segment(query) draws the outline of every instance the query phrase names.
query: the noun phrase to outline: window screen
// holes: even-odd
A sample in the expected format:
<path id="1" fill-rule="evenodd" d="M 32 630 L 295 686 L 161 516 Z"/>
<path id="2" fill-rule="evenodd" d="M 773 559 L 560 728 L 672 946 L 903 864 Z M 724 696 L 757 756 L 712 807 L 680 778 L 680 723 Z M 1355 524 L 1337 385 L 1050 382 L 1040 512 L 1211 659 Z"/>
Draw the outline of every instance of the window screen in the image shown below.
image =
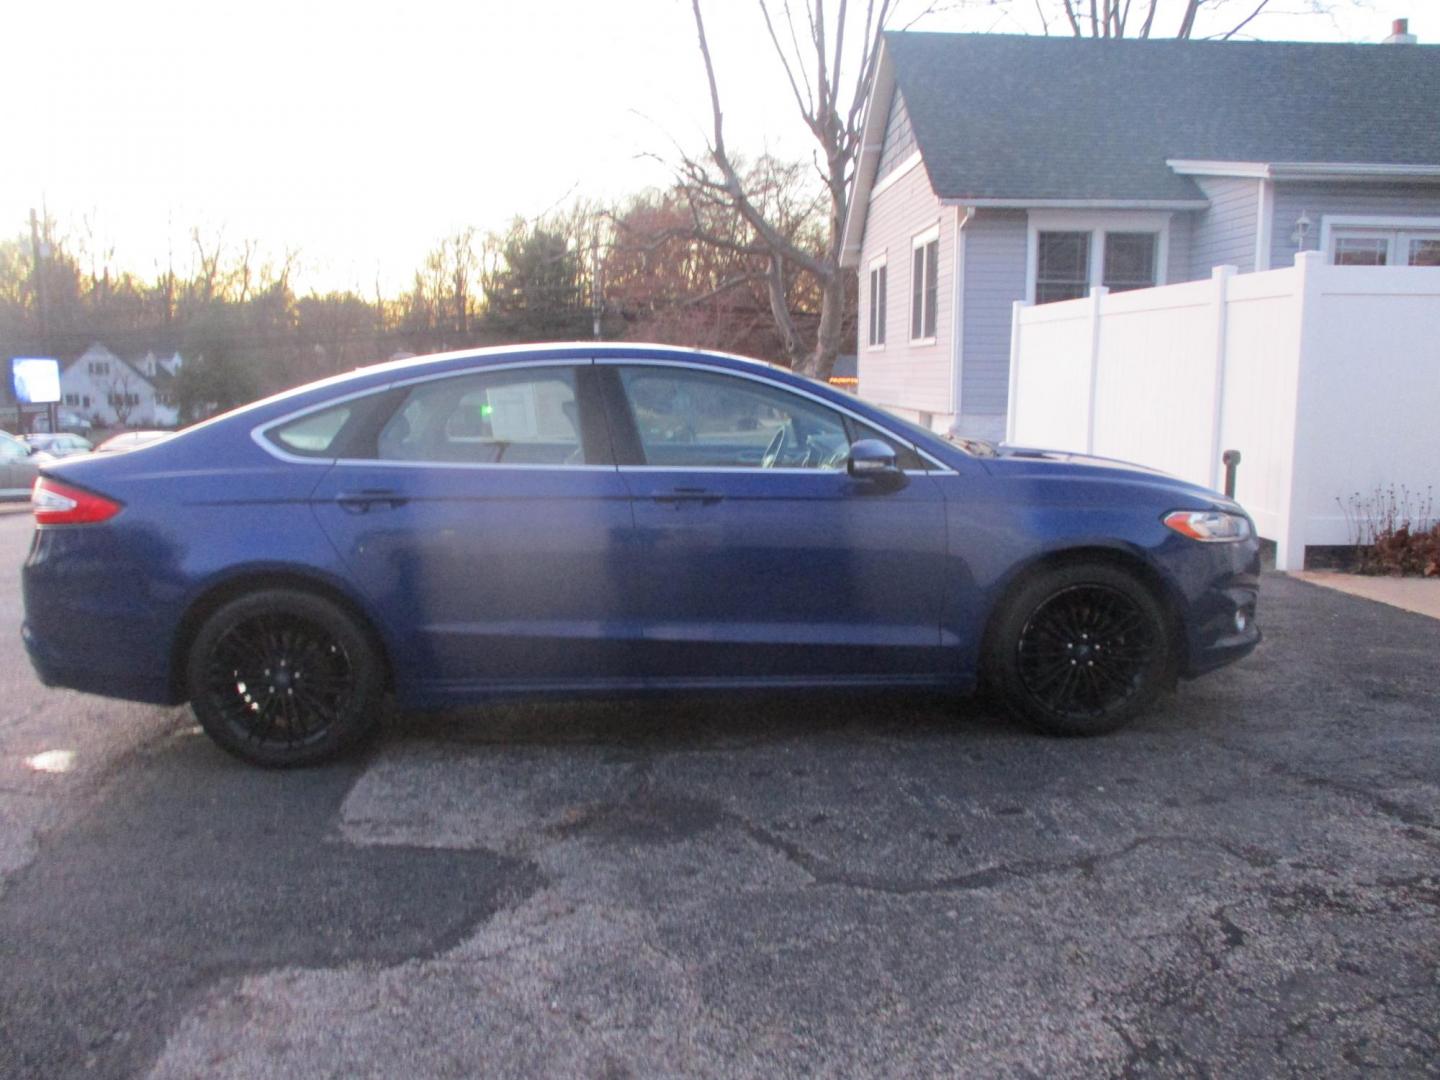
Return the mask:
<path id="1" fill-rule="evenodd" d="M 938 238 L 913 249 L 911 339 L 923 339 L 936 337 L 936 307 L 938 296 Z"/>
<path id="2" fill-rule="evenodd" d="M 881 265 L 870 270 L 869 295 L 869 344 L 873 346 L 884 345 L 886 338 L 887 265 Z"/>
<path id="3" fill-rule="evenodd" d="M 1136 233 L 1110 232 L 1105 237 L 1103 285 L 1114 292 L 1153 287 L 1156 283 L 1156 265 L 1157 235 L 1153 233 Z"/>
<path id="4" fill-rule="evenodd" d="M 1389 239 L 1381 237 L 1339 237 L 1335 242 L 1334 264 L 1350 266 L 1383 266 L 1387 264 Z"/>
<path id="5" fill-rule="evenodd" d="M 1082 231 L 1040 232 L 1038 238 L 1036 290 L 1036 303 L 1040 304 L 1084 297 L 1088 291 L 1091 233 Z"/>

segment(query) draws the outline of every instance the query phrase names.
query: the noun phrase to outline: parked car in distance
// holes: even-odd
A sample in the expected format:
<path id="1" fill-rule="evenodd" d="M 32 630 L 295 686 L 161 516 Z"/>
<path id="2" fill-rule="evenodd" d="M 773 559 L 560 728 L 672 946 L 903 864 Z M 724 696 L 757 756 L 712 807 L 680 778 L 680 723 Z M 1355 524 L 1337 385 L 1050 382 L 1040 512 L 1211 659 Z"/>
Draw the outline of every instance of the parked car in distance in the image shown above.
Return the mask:
<path id="1" fill-rule="evenodd" d="M 86 416 L 72 410 L 60 409 L 56 415 L 56 433 L 69 433 L 87 436 L 93 428 Z M 33 429 L 35 433 L 50 433 L 50 425 L 48 413 L 42 411 L 33 416 Z"/>
<path id="2" fill-rule="evenodd" d="M 50 456 L 7 433 L 0 431 L 0 501 L 23 501 L 30 498 L 33 485 L 42 463 L 51 460 Z"/>
<path id="3" fill-rule="evenodd" d="M 117 434 L 104 440 L 94 448 L 96 453 L 111 453 L 132 450 L 171 437 L 175 432 L 163 430 L 137 430 Z"/>
<path id="4" fill-rule="evenodd" d="M 62 432 L 57 434 L 45 433 L 37 433 L 24 436 L 23 440 L 30 446 L 43 451 L 52 456 L 58 458 L 80 453 L 87 453 L 93 450 L 94 446 L 89 439 L 73 433 Z"/>
<path id="5" fill-rule="evenodd" d="M 450 708 L 514 695 L 756 689 L 926 687 L 968 692 L 983 680 L 1015 716 L 1052 735 L 1098 734 L 1122 726 L 1174 683 L 1242 657 L 1257 644 L 1258 541 L 1245 511 L 1221 494 L 1117 461 L 943 439 L 843 392 L 754 361 L 652 345 L 525 346 L 422 358 L 369 367 L 272 397 L 126 455 L 97 454 L 45 464 L 34 497 L 37 536 L 23 572 L 25 645 L 45 683 L 162 704 L 189 700 L 203 728 L 223 749 L 262 766 L 315 763 L 359 743 L 373 728 L 384 694 L 406 709 Z"/>

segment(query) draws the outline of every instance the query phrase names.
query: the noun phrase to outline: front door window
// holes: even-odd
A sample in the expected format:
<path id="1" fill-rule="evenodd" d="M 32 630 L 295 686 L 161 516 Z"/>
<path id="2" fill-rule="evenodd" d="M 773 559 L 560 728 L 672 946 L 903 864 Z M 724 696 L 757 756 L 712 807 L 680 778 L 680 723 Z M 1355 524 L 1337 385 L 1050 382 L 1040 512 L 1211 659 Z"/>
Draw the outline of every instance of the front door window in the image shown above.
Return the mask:
<path id="1" fill-rule="evenodd" d="M 646 465 L 695 469 L 734 468 L 843 469 L 850 444 L 842 415 L 799 396 L 757 382 L 691 370 L 659 367 L 621 367 L 620 379 L 631 410 Z"/>

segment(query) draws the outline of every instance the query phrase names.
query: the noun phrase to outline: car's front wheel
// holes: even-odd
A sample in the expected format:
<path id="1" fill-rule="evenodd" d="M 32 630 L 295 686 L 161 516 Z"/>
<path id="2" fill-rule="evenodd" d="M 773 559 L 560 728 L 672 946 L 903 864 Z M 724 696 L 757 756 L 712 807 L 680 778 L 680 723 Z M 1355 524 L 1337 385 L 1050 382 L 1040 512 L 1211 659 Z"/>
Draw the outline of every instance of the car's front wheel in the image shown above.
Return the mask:
<path id="1" fill-rule="evenodd" d="M 274 768 L 315 764 L 352 748 L 375 728 L 383 696 L 382 659 L 367 633 L 344 609 L 319 596 L 288 589 L 269 589 L 245 595 L 220 606 L 200 627 L 189 654 L 185 677 L 192 707 L 205 732 L 223 749 L 251 763 Z"/>
<path id="2" fill-rule="evenodd" d="M 1068 736 L 1104 734 L 1122 726 L 1150 705 L 1170 680 L 1172 654 L 1164 611 L 1151 591 L 1134 576 L 1117 567 L 1101 563 L 1081 563 L 1044 570 L 1024 583 L 1005 606 L 989 636 L 986 661 L 987 681 L 1010 713 L 1046 734 Z"/>

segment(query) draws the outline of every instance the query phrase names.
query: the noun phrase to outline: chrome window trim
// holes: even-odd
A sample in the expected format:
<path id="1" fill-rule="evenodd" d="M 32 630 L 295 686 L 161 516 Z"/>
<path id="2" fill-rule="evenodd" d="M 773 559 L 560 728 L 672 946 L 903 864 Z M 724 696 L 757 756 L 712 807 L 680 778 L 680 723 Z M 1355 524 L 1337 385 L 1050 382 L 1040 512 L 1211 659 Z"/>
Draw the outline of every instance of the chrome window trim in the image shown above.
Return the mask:
<path id="1" fill-rule="evenodd" d="M 857 422 L 879 430 L 937 467 L 933 470 L 924 470 L 923 474 L 930 475 L 936 472 L 954 474 L 957 470 L 942 462 L 910 440 L 896 434 L 884 425 L 820 396 L 758 373 L 742 372 L 709 364 L 680 360 L 634 359 L 608 355 L 594 358 L 595 366 L 630 366 L 679 367 L 737 377 L 762 383 L 773 388 L 809 399 L 817 404 L 849 417 Z M 627 466 L 623 468 L 645 468 L 672 471 L 686 468 L 682 466 Z M 719 467 L 744 472 L 757 471 L 749 467 Z M 811 473 L 824 470 L 801 469 L 792 471 Z M 691 469 L 688 471 L 717 471 L 701 469 Z M 773 472 L 782 471 L 772 469 L 764 471 Z"/>
<path id="2" fill-rule="evenodd" d="M 415 376 L 377 386 L 373 386 L 299 409 L 252 427 L 250 437 L 259 448 L 277 460 L 302 465 L 386 467 L 592 471 L 720 472 L 790 474 L 840 474 L 844 470 L 800 469 L 761 469 L 754 467 L 623 466 L 590 464 L 564 465 L 509 463 L 468 463 L 337 458 L 304 456 L 284 451 L 265 438 L 267 431 L 293 420 L 375 394 L 429 382 L 523 368 L 602 366 L 678 367 L 746 379 L 808 399 L 885 434 L 935 466 L 925 470 L 903 470 L 909 475 L 956 474 L 956 470 L 884 425 L 825 398 L 758 373 L 747 372 L 705 363 L 674 359 L 650 359 L 609 355 L 538 360 L 520 360 L 474 368 Z"/>
<path id="3" fill-rule="evenodd" d="M 367 459 L 336 458 L 330 463 L 336 466 L 379 468 L 405 468 L 483 470 L 542 470 L 572 472 L 586 471 L 615 472 L 618 468 L 613 465 L 579 464 L 574 465 L 535 463 L 479 462 L 447 462 L 420 460 Z"/>
<path id="4" fill-rule="evenodd" d="M 765 467 L 759 466 L 677 466 L 655 465 L 631 466 L 618 466 L 619 472 L 652 473 L 704 473 L 727 474 L 816 476 L 842 477 L 850 475 L 845 468 Z M 903 470 L 906 475 L 919 476 L 934 476 L 934 470 Z"/>

